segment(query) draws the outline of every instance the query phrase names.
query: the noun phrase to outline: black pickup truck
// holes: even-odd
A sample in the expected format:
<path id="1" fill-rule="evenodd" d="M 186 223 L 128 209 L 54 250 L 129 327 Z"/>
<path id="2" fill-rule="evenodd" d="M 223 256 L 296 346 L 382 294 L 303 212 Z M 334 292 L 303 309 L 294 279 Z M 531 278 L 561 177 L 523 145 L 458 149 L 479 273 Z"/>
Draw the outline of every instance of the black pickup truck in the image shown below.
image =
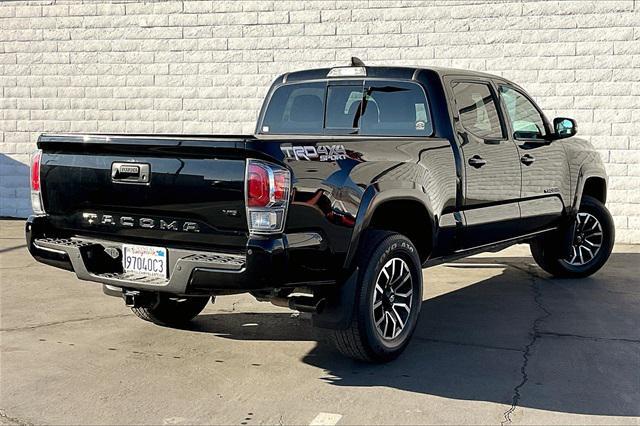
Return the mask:
<path id="1" fill-rule="evenodd" d="M 194 319 L 216 295 L 249 292 L 258 299 L 310 313 L 314 325 L 328 330 L 340 352 L 367 361 L 387 361 L 401 354 L 414 330 L 422 302 L 422 268 L 484 251 L 494 251 L 518 243 L 529 242 L 534 259 L 545 271 L 559 277 L 585 277 L 600 269 L 607 260 L 614 244 L 614 224 L 605 206 L 608 179 L 598 154 L 587 141 L 576 138 L 576 122 L 566 117 L 549 121 L 523 88 L 503 78 L 482 73 L 437 68 L 369 67 L 355 61 L 352 66 L 291 72 L 278 77 L 267 94 L 254 135 L 182 135 L 42 134 L 32 161 L 31 194 L 34 213 L 26 222 L 28 249 L 38 261 L 74 272 L 79 279 L 102 283 L 106 294 L 121 297 L 141 319 L 174 327 Z"/>

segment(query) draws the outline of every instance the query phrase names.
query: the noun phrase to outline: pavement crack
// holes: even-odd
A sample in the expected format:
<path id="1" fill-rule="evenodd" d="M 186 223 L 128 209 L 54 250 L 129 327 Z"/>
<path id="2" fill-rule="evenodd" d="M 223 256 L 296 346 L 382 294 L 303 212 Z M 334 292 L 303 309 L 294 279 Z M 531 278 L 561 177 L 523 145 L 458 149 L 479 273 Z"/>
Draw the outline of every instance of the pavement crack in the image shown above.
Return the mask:
<path id="1" fill-rule="evenodd" d="M 52 326 L 70 323 L 90 321 L 100 320 L 107 319 L 125 317 L 131 316 L 131 314 L 120 314 L 116 315 L 112 315 L 98 316 L 57 321 L 50 322 L 21 327 L 5 328 L 0 329 L 0 332 L 20 331 Z"/>
<path id="2" fill-rule="evenodd" d="M 547 331 L 541 331 L 537 333 L 540 337 L 548 336 L 551 337 L 563 337 L 581 339 L 596 341 L 616 342 L 633 343 L 640 344 L 640 340 L 623 338 L 609 338 L 605 337 L 589 336 L 567 333 L 562 333 Z"/>
<path id="3" fill-rule="evenodd" d="M 466 342 L 462 342 L 450 340 L 437 339 L 415 336 L 412 338 L 415 340 L 429 342 L 448 344 L 454 345 L 474 347 L 478 348 L 498 350 L 519 352 L 523 352 L 523 350 L 519 348 L 505 347 Z"/>
<path id="4" fill-rule="evenodd" d="M 542 304 L 542 293 L 538 283 L 538 276 L 516 265 L 510 265 L 527 273 L 531 282 L 530 288 L 533 294 L 533 300 L 536 306 L 542 313 L 535 318 L 529 331 L 530 339 L 528 343 L 524 348 L 522 356 L 522 362 L 520 370 L 521 374 L 521 381 L 514 387 L 511 406 L 503 415 L 505 419 L 501 422 L 501 426 L 512 423 L 511 416 L 518 406 L 522 395 L 521 390 L 525 386 L 529 379 L 527 368 L 530 360 L 532 348 L 541 336 L 539 329 L 541 323 L 552 315 Z"/>
<path id="5" fill-rule="evenodd" d="M 515 263 L 507 262 L 503 263 L 526 274 L 531 278 L 535 280 L 536 279 L 544 280 L 550 282 L 554 281 L 550 278 L 546 277 L 535 272 L 535 268 L 529 267 L 524 267 Z"/>
<path id="6" fill-rule="evenodd" d="M 28 425 L 32 425 L 32 423 L 22 420 L 18 418 L 12 417 L 7 414 L 5 409 L 0 408 L 0 420 L 2 420 L 4 425 L 6 421 L 7 423 L 13 425 L 24 425 L 24 426 Z"/>

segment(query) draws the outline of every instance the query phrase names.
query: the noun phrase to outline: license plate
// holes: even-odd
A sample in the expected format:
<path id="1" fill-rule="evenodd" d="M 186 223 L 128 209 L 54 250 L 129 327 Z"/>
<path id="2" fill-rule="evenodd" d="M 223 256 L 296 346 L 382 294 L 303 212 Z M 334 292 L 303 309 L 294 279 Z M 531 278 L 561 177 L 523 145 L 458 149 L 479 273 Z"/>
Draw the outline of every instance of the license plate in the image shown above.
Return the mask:
<path id="1" fill-rule="evenodd" d="M 149 276 L 167 278 L 167 252 L 166 248 L 148 246 L 130 245 L 126 244 L 122 246 L 123 254 L 123 267 L 125 272 L 132 272 L 138 274 Z"/>

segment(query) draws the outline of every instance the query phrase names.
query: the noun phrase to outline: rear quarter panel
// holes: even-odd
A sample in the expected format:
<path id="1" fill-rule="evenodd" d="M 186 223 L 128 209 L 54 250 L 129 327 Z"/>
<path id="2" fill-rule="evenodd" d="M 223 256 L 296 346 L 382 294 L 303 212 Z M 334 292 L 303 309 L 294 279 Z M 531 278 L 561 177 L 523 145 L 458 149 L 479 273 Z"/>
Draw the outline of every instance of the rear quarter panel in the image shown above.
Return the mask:
<path id="1" fill-rule="evenodd" d="M 366 224 L 378 204 L 395 198 L 414 199 L 423 203 L 430 213 L 435 228 L 439 228 L 443 214 L 454 211 L 456 198 L 456 169 L 450 141 L 438 138 L 410 138 L 322 137 L 298 139 L 293 138 L 274 141 L 266 139 L 249 144 L 254 149 L 275 158 L 292 171 L 292 200 L 288 213 L 285 232 L 289 234 L 316 233 L 322 237 L 320 256 L 317 249 L 305 251 L 293 250 L 292 255 L 298 256 L 299 262 L 291 262 L 297 267 L 310 269 L 305 273 L 315 272 L 319 276 L 333 276 L 343 268 L 347 254 L 357 242 L 357 234 Z M 340 153 L 337 158 L 323 157 L 322 152 Z M 402 211 L 397 211 L 397 220 L 402 222 Z"/>

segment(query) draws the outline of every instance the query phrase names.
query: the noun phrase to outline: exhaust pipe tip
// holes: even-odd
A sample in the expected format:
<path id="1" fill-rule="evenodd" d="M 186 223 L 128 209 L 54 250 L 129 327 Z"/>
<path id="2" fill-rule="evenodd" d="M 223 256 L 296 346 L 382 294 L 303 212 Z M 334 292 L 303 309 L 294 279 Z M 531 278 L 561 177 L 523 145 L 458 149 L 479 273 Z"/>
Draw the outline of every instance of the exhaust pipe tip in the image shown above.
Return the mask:
<path id="1" fill-rule="evenodd" d="M 296 311 L 308 313 L 313 313 L 317 314 L 322 312 L 325 308 L 327 303 L 326 298 L 315 297 L 311 296 L 292 296 L 288 297 L 273 297 L 266 299 L 271 303 L 276 306 L 288 308 Z"/>
<path id="2" fill-rule="evenodd" d="M 321 313 L 324 308 L 326 304 L 326 299 L 322 298 L 302 297 L 293 297 L 289 299 L 289 309 L 296 310 L 301 312 L 314 313 Z"/>

